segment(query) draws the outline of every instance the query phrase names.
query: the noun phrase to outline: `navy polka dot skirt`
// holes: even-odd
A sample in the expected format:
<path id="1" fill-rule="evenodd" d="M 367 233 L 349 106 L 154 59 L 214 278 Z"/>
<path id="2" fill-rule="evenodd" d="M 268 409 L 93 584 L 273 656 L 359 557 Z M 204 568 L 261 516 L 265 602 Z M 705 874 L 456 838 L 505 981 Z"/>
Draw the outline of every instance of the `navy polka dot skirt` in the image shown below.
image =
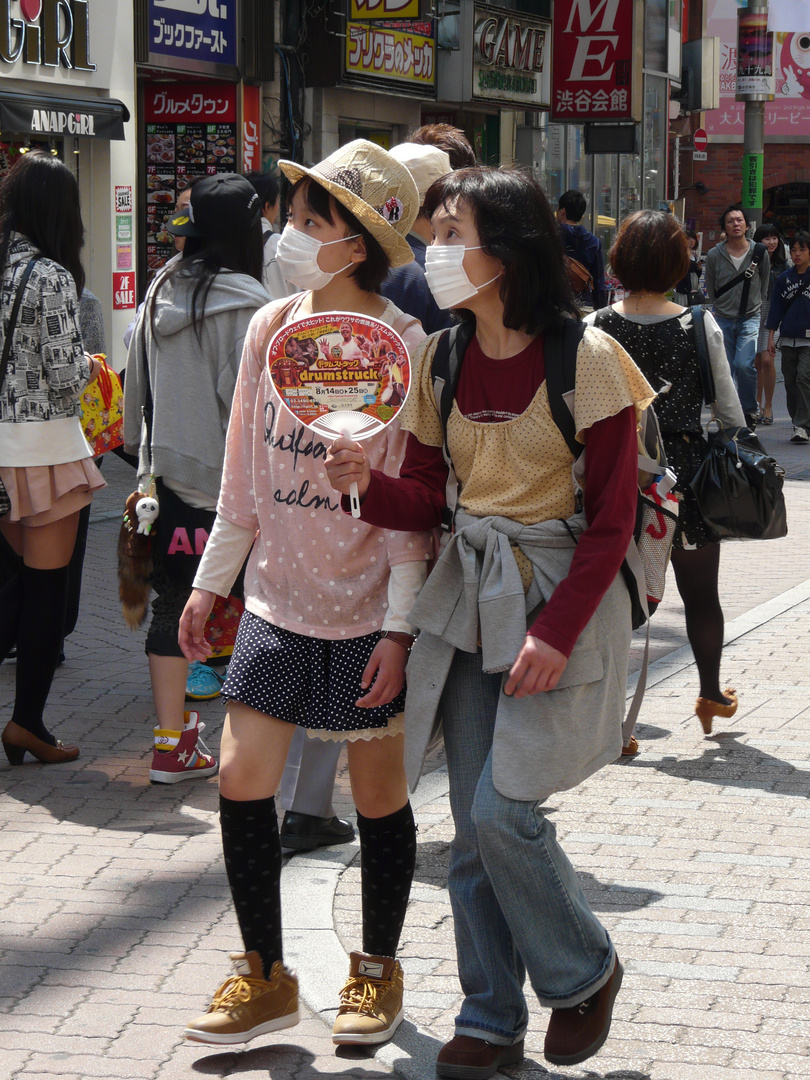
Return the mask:
<path id="1" fill-rule="evenodd" d="M 314 730 L 347 732 L 386 727 L 388 721 L 404 711 L 405 690 L 387 705 L 366 709 L 358 708 L 354 703 L 366 693 L 360 686 L 362 673 L 379 638 L 377 632 L 352 639 L 328 640 L 304 636 L 275 626 L 246 610 L 242 616 L 221 697 L 226 700 L 235 700 L 269 716 Z"/>

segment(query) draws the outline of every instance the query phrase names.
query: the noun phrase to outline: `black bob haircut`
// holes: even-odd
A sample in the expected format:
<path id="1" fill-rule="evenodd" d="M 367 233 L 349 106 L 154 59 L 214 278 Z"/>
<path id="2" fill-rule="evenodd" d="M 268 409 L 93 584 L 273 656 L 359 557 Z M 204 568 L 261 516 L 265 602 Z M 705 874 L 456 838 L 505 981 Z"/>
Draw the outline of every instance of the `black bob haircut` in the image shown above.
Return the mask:
<path id="1" fill-rule="evenodd" d="M 565 316 L 580 317 L 566 273 L 557 221 L 541 185 L 524 171 L 511 167 L 479 167 L 452 172 L 434 182 L 426 194 L 424 208 L 428 218 L 441 206 L 448 210 L 457 202 L 472 212 L 483 251 L 503 262 L 504 270 L 500 284 L 500 296 L 504 303 L 503 323 L 506 327 L 531 334 L 560 329 Z M 473 320 L 472 312 L 459 309 L 461 319 Z"/>
<path id="2" fill-rule="evenodd" d="M 306 206 L 316 214 L 333 225 L 337 216 L 347 229 L 346 236 L 360 234 L 364 240 L 366 252 L 365 260 L 357 264 L 352 276 L 357 286 L 367 292 L 378 293 L 391 267 L 389 256 L 379 243 L 355 216 L 337 199 L 315 181 L 308 177 L 303 177 L 293 185 L 289 197 L 289 203 L 301 187 Z"/>

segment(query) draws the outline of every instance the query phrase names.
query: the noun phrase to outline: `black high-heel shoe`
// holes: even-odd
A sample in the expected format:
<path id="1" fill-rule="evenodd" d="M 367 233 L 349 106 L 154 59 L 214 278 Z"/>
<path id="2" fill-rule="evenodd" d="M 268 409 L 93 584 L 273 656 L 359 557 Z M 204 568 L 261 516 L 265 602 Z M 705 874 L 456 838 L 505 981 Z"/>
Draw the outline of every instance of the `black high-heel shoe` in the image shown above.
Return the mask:
<path id="1" fill-rule="evenodd" d="M 26 751 L 42 763 L 54 764 L 72 761 L 79 757 L 80 751 L 77 745 L 65 745 L 58 741 L 55 746 L 45 742 L 13 721 L 9 721 L 3 731 L 1 738 L 3 749 L 9 762 L 13 766 L 22 765 Z"/>

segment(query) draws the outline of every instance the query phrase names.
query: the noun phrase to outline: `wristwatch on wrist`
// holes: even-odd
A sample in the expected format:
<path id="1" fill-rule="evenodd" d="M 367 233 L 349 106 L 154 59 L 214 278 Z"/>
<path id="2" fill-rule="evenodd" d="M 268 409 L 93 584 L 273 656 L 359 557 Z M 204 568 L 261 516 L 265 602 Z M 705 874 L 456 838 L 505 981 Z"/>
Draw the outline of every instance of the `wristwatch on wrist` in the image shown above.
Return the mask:
<path id="1" fill-rule="evenodd" d="M 410 652 L 415 640 L 414 636 L 406 633 L 398 631 L 383 630 L 379 633 L 381 638 L 387 638 L 395 642 L 404 648 L 406 652 Z"/>

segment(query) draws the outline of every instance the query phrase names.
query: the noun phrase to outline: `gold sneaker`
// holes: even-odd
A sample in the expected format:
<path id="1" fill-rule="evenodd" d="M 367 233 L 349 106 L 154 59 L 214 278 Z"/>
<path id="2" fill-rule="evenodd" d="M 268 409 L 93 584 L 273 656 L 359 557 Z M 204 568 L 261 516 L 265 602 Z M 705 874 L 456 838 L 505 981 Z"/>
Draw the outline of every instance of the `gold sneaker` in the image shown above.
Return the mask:
<path id="1" fill-rule="evenodd" d="M 400 963 L 391 957 L 375 956 L 353 951 L 350 955 L 350 975 L 341 992 L 339 1010 L 333 1029 L 333 1044 L 380 1045 L 390 1039 L 403 1019 L 403 973 Z"/>
<path id="2" fill-rule="evenodd" d="M 256 951 L 243 954 L 230 954 L 234 973 L 216 992 L 207 1013 L 193 1020 L 183 1033 L 187 1040 L 208 1044 L 221 1045 L 245 1043 L 260 1035 L 291 1027 L 298 1023 L 298 979 L 279 960 L 274 963 L 268 981 L 264 977 L 261 959 Z"/>

